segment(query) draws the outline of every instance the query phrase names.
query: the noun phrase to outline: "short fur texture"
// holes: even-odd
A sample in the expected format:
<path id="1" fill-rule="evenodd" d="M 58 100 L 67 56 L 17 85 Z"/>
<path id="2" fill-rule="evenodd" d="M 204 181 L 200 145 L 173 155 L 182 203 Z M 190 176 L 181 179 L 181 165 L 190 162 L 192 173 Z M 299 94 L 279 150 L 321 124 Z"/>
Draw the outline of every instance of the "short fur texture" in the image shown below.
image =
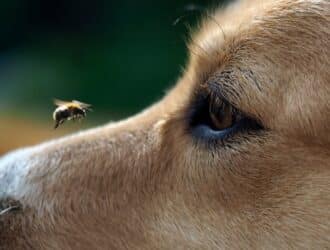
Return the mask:
<path id="1" fill-rule="evenodd" d="M 5 249 L 290 249 L 330 249 L 330 33 L 330 0 L 243 0 L 208 15 L 193 36 L 189 47 L 191 54 L 186 70 L 177 84 L 162 100 L 140 114 L 129 119 L 11 153 L 0 160 L 0 199 L 19 201 L 20 209 L 0 215 L 0 248 Z M 229 141 L 210 146 L 193 138 L 187 124 L 187 115 L 193 107 L 193 98 L 206 88 L 220 88 L 223 96 L 240 110 L 262 123 L 265 129 L 256 135 L 237 135 Z"/>

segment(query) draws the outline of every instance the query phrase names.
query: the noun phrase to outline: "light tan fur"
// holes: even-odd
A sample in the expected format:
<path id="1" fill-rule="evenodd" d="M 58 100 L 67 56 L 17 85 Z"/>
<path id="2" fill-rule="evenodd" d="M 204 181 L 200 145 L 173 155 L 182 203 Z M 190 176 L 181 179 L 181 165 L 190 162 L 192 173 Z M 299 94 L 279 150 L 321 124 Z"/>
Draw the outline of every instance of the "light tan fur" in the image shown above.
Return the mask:
<path id="1" fill-rule="evenodd" d="M 185 72 L 174 88 L 159 102 L 135 117 L 9 154 L 0 161 L 0 197 L 20 202 L 21 209 L 0 216 L 0 244 L 3 249 L 293 249 L 330 249 L 330 26 L 330 2 L 326 0 L 245 0 L 208 15 L 192 37 L 190 45 L 191 56 Z M 193 99 L 210 79 L 217 83 L 224 97 L 246 114 L 261 122 L 265 129 L 257 135 L 241 135 L 223 145 L 209 146 L 195 140 L 188 128 L 187 115 L 193 107 Z"/>

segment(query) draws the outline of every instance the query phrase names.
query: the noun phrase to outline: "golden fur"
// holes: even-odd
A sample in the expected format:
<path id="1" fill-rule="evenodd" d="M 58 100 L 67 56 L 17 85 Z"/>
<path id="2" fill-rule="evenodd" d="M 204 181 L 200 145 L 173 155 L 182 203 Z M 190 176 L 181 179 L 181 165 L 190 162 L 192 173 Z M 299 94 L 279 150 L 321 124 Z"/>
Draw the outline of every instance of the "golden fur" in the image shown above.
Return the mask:
<path id="1" fill-rule="evenodd" d="M 326 0 L 243 0 L 207 16 L 193 36 L 189 47 L 191 54 L 187 68 L 175 87 L 159 102 L 135 117 L 9 154 L 0 161 L 0 197 L 18 202 L 21 208 L 0 216 L 0 244 L 3 249 L 293 249 L 325 249 L 330 247 L 330 15 L 330 2 Z M 187 115 L 193 107 L 193 100 L 211 79 L 215 88 L 221 88 L 223 96 L 240 110 L 261 123 L 265 127 L 260 133 L 239 135 L 228 142 L 211 146 L 195 140 L 187 128 Z"/>

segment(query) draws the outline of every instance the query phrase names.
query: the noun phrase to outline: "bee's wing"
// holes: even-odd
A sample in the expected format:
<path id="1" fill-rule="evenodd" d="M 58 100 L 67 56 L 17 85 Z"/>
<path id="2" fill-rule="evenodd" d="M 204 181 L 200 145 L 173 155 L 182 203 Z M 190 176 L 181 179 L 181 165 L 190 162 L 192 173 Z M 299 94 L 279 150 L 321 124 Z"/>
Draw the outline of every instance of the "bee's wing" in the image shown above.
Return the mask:
<path id="1" fill-rule="evenodd" d="M 57 99 L 55 99 L 53 100 L 55 105 L 57 106 L 61 106 L 69 104 L 71 102 L 64 101 Z"/>
<path id="2" fill-rule="evenodd" d="M 75 100 L 73 100 L 72 103 L 74 103 L 82 107 L 82 108 L 89 109 L 93 106 L 90 104 L 85 103 Z"/>

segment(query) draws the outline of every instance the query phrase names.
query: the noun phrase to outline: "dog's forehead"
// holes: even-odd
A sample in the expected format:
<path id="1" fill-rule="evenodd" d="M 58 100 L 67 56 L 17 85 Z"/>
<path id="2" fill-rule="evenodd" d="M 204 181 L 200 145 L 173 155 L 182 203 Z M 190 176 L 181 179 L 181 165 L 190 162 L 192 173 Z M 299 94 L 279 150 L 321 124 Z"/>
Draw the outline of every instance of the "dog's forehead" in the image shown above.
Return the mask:
<path id="1" fill-rule="evenodd" d="M 206 14 L 200 28 L 192 36 L 190 47 L 193 55 L 209 55 L 219 53 L 223 47 L 229 44 L 233 41 L 237 41 L 247 39 L 256 39 L 256 43 L 265 43 L 261 45 L 266 45 L 267 38 L 270 39 L 291 33 L 292 38 L 296 38 L 301 37 L 300 41 L 304 43 L 302 35 L 304 33 L 312 35 L 318 31 L 323 33 L 325 26 L 322 30 L 315 27 L 325 21 L 329 23 L 330 7 L 330 1 L 326 0 L 280 0 L 276 1 L 262 0 L 243 0 L 234 3 L 225 8 L 216 10 L 212 13 Z M 282 42 L 288 42 L 278 40 L 279 44 Z M 193 53 L 199 50 L 200 53 Z M 298 44 L 299 39 L 295 40 Z"/>
<path id="2" fill-rule="evenodd" d="M 291 130 L 304 131 L 315 134 L 320 130 L 319 125 L 324 123 L 324 118 L 320 114 L 329 112 L 328 101 L 330 97 L 330 91 L 328 87 L 330 76 L 328 72 L 330 53 L 329 47 L 330 1 L 326 0 L 281 0 L 275 1 L 245 0 L 235 3 L 226 8 L 207 15 L 201 25 L 201 29 L 193 35 L 189 47 L 191 54 L 190 64 L 187 71 L 195 87 L 204 82 L 209 78 L 215 75 L 220 79 L 218 83 L 235 90 L 242 98 L 237 101 L 238 107 L 261 118 L 270 126 L 277 126 L 284 130 L 288 130 L 288 120 L 291 124 Z M 227 79 L 222 81 L 221 74 Z M 316 99 L 319 104 L 315 107 Z"/>

